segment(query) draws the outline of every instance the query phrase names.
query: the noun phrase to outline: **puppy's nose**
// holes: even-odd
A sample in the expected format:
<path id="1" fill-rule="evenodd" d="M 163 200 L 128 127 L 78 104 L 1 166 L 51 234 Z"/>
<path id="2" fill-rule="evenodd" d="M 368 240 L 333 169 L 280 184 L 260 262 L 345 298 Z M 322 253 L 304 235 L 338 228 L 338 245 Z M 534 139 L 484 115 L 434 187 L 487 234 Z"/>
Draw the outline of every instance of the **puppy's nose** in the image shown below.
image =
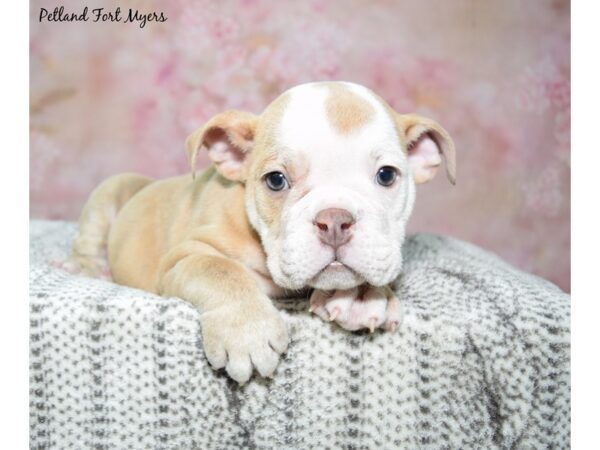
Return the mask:
<path id="1" fill-rule="evenodd" d="M 317 228 L 317 232 L 319 237 L 322 242 L 336 249 L 349 241 L 352 236 L 352 227 L 355 222 L 354 218 L 347 210 L 335 208 L 329 208 L 319 212 L 315 218 L 314 223 Z"/>

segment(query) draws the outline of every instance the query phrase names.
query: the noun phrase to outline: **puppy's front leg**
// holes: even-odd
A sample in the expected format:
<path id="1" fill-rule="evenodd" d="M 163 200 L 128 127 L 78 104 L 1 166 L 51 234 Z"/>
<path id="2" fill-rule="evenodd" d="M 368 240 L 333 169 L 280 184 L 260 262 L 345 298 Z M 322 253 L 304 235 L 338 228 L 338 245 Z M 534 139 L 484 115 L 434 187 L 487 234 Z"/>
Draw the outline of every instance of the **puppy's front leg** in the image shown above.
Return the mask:
<path id="1" fill-rule="evenodd" d="M 263 293 L 250 270 L 238 262 L 227 257 L 209 245 L 196 241 L 181 244 L 165 255 L 161 263 L 159 292 L 163 295 L 180 297 L 192 303 L 201 311 L 201 320 L 204 348 L 206 356 L 211 365 L 216 368 L 225 367 L 228 374 L 241 385 L 251 377 L 253 366 L 263 376 L 271 376 L 279 362 L 279 355 L 287 349 L 288 337 L 285 325 L 270 299 Z"/>
<path id="2" fill-rule="evenodd" d="M 366 328 L 372 332 L 377 328 L 381 327 L 388 331 L 394 332 L 398 327 L 402 319 L 402 312 L 400 303 L 393 290 L 388 286 L 376 287 L 368 285 L 363 285 L 356 288 L 347 290 L 324 291 L 318 290 L 313 291 L 310 300 L 310 310 L 325 320 L 337 322 L 343 328 L 353 331 Z"/>

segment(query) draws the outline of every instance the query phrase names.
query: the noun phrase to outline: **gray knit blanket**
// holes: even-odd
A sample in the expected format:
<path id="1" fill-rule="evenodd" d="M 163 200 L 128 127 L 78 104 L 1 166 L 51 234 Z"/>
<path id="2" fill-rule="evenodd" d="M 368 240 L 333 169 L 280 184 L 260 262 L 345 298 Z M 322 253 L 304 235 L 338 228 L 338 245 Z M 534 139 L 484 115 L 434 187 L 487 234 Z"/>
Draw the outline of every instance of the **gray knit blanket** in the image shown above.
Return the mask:
<path id="1" fill-rule="evenodd" d="M 570 435 L 570 297 L 546 280 L 520 272 L 495 256 L 472 245 L 454 239 L 425 234 L 408 237 L 404 247 L 405 269 L 397 290 L 404 307 L 404 320 L 397 333 L 351 333 L 308 313 L 306 298 L 278 303 L 290 334 L 291 344 L 273 379 L 254 378 L 242 388 L 208 365 L 202 350 L 198 311 L 181 299 L 161 297 L 101 280 L 73 276 L 52 267 L 48 261 L 66 258 L 76 233 L 75 223 L 32 221 L 30 231 L 30 331 L 30 441 L 32 449 L 505 449 L 569 448 Z"/>

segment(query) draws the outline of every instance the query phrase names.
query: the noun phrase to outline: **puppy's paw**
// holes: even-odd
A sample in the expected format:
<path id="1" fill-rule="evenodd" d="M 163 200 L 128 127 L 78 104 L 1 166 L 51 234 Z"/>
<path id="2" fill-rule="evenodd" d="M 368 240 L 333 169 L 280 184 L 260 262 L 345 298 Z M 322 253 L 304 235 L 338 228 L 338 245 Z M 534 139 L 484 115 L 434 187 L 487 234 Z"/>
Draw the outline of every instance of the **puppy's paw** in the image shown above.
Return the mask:
<path id="1" fill-rule="evenodd" d="M 278 364 L 280 355 L 286 351 L 289 339 L 285 325 L 278 312 L 268 299 L 260 302 L 236 303 L 205 312 L 201 316 L 201 322 L 205 354 L 210 364 L 216 369 L 225 368 L 230 377 L 242 385 L 250 379 L 254 368 L 262 377 L 271 377 Z"/>
<path id="2" fill-rule="evenodd" d="M 360 287 L 348 290 L 326 291 L 314 290 L 310 300 L 310 310 L 325 320 L 336 322 L 345 329 L 353 331 L 365 328 L 372 332 L 379 327 L 392 332 L 396 330 L 401 322 L 401 304 L 389 286 L 380 287 L 364 286 Z"/>
<path id="3" fill-rule="evenodd" d="M 108 262 L 104 257 L 94 257 L 78 255 L 72 255 L 64 261 L 54 260 L 49 263 L 54 267 L 61 269 L 69 273 L 77 275 L 81 275 L 89 277 L 103 279 L 108 281 L 112 281 L 112 277 Z"/>

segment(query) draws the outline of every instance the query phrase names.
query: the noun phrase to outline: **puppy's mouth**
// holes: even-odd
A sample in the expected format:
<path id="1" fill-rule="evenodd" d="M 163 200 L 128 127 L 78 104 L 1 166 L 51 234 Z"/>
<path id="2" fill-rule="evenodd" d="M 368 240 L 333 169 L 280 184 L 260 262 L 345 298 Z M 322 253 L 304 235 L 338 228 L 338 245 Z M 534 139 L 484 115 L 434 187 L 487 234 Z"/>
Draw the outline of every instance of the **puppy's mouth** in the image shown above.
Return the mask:
<path id="1" fill-rule="evenodd" d="M 336 259 L 335 259 L 324 267 L 310 280 L 309 285 L 315 288 L 322 289 L 349 289 L 361 284 L 364 282 L 363 277 L 348 265 Z"/>
<path id="2" fill-rule="evenodd" d="M 333 273 L 340 272 L 349 271 L 353 273 L 357 273 L 350 266 L 344 263 L 337 259 L 335 259 L 322 268 L 317 274 L 317 276 L 325 272 L 329 272 Z"/>

